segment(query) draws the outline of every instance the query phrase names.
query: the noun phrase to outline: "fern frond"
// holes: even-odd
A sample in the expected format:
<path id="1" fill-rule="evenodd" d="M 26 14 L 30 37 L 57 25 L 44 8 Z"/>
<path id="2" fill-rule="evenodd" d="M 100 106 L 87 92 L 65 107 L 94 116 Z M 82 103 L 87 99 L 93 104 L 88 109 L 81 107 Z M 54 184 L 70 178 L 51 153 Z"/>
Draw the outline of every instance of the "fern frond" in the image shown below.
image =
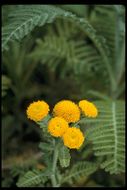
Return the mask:
<path id="1" fill-rule="evenodd" d="M 81 161 L 79 162 L 72 167 L 71 169 L 67 170 L 63 177 L 62 176 L 61 183 L 69 182 L 67 181 L 71 182 L 72 180 L 72 182 L 77 181 L 83 176 L 88 176 L 97 170 L 98 166 L 96 163 L 93 163 L 85 161 L 81 162 L 83 161 Z"/>
<path id="2" fill-rule="evenodd" d="M 99 6 L 95 6 L 94 10 L 92 11 L 91 20 L 90 18 L 92 26 L 98 31 L 99 35 L 103 36 L 106 40 L 106 44 L 107 44 L 109 50 L 109 54 L 113 63 L 115 63 L 115 59 L 116 47 L 116 41 L 118 37 L 116 33 L 117 29 L 117 22 L 119 22 L 116 17 L 116 11 L 114 7 L 109 5 L 110 6 L 102 6 L 97 5 Z M 119 32 L 120 38 L 121 41 L 122 39 L 124 34 L 123 30 Z M 120 28 L 119 30 L 121 30 L 121 26 L 124 23 L 120 23 L 121 25 L 119 26 Z"/>
<path id="3" fill-rule="evenodd" d="M 65 18 L 73 22 L 82 29 L 85 33 L 93 42 L 100 52 L 102 52 L 102 55 L 106 56 L 105 49 L 106 47 L 104 42 L 96 33 L 96 32 L 89 22 L 83 18 L 79 18 L 75 15 L 70 12 L 68 12 L 57 7 L 49 5 L 34 5 L 28 6 L 24 5 L 26 6 L 18 6 L 14 12 L 9 15 L 10 19 L 10 25 L 3 27 L 2 34 L 2 39 L 3 41 L 2 46 L 4 50 L 6 48 L 9 41 L 18 39 L 17 40 L 21 39 L 26 35 L 33 30 L 35 26 L 43 26 L 44 24 L 53 22 L 56 18 Z"/>
<path id="4" fill-rule="evenodd" d="M 61 37 L 60 36 L 67 39 L 68 40 L 73 39 L 77 34 L 79 31 L 79 29 L 74 23 L 67 20 L 60 18 L 62 19 L 58 19 L 51 25 L 47 25 L 47 33 L 46 31 L 47 35 L 53 36 L 51 35 L 53 35 L 57 37 Z M 80 39 L 80 36 L 77 38 Z M 81 36 L 81 33 L 80 34 Z"/>
<path id="5" fill-rule="evenodd" d="M 125 171 L 125 109 L 125 103 L 121 101 L 112 102 L 108 101 L 107 102 L 99 101 L 95 102 L 95 103 L 99 111 L 99 114 L 97 118 L 93 119 L 85 118 L 80 121 L 86 124 L 90 124 L 94 125 L 92 127 L 87 129 L 86 132 L 86 137 L 88 141 L 92 141 L 93 145 L 93 149 L 96 156 L 106 156 L 104 161 L 101 165 L 101 167 L 112 174 L 117 174 Z"/>
<path id="6" fill-rule="evenodd" d="M 17 183 L 17 186 L 20 187 L 33 187 L 40 184 L 41 182 L 42 184 L 46 182 L 48 175 L 49 177 L 49 172 L 45 172 L 36 170 L 32 171 L 28 171 L 24 176 L 20 177 Z"/>
<path id="7" fill-rule="evenodd" d="M 106 44 L 104 38 L 98 35 L 96 31 L 88 21 L 84 18 L 80 18 L 70 12 L 64 10 L 58 7 L 53 6 L 49 5 L 31 5 L 27 6 L 26 4 L 25 6 L 21 5 L 23 6 L 18 6 L 10 15 L 10 24 L 6 26 L 3 27 L 2 32 L 2 48 L 3 50 L 8 48 L 8 43 L 11 41 L 20 40 L 29 33 L 37 26 L 42 26 L 46 24 L 47 23 L 51 23 L 55 20 L 60 18 L 75 23 L 75 26 L 81 30 L 92 42 L 101 56 L 102 60 L 105 64 L 104 64 L 109 75 L 110 81 L 113 87 L 114 83 L 114 80 L 111 67 L 109 63 L 108 53 L 108 49 Z"/>
<path id="8" fill-rule="evenodd" d="M 101 57 L 97 51 L 92 45 L 88 44 L 83 41 L 80 41 L 76 42 L 71 40 L 69 41 L 64 37 L 62 36 L 58 37 L 54 35 L 45 35 L 47 36 L 43 39 L 45 40 L 38 39 L 37 42 L 37 46 L 34 51 L 30 54 L 30 58 L 31 57 L 37 61 L 42 60 L 40 61 L 44 64 L 50 65 L 48 66 L 53 70 L 55 70 L 60 63 L 61 65 L 61 61 L 64 60 L 65 64 L 60 66 L 63 66 L 63 70 L 66 64 L 67 68 L 67 70 L 65 71 L 72 70 L 77 74 L 86 72 L 86 76 L 88 72 L 93 74 L 92 72 L 92 68 L 93 66 L 99 69 L 101 69 L 101 67 L 103 67 L 101 60 Z"/>
<path id="9" fill-rule="evenodd" d="M 3 50 L 8 48 L 8 41 L 19 40 L 21 39 L 29 33 L 37 26 L 41 26 L 45 24 L 45 23 L 49 23 L 53 21 L 55 16 L 57 15 L 61 15 L 65 12 L 61 10 L 63 9 L 56 8 L 52 6 L 46 5 L 38 5 L 34 6 L 34 5 L 29 6 L 25 5 L 26 6 L 18 6 L 13 12 L 9 14 L 10 22 L 10 24 L 6 26 L 3 27 L 2 34 L 2 46 Z"/>

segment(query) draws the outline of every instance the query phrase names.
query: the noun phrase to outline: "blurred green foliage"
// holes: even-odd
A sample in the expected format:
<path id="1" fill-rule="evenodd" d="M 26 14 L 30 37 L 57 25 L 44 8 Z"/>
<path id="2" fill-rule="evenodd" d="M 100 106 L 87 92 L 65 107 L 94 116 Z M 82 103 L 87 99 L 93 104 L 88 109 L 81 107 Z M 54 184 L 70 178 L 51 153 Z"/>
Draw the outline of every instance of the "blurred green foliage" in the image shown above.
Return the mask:
<path id="1" fill-rule="evenodd" d="M 37 148 L 38 143 L 42 137 L 41 136 L 39 128 L 32 122 L 28 121 L 26 117 L 26 109 L 29 103 L 35 100 L 43 99 L 51 105 L 51 109 L 56 102 L 62 99 L 70 99 L 77 102 L 81 99 L 99 100 L 100 99 L 119 99 L 124 100 L 125 96 L 125 19 L 125 13 L 124 6 L 120 5 L 55 5 L 73 13 L 78 17 L 85 19 L 92 25 L 98 37 L 104 41 L 104 48 L 110 62 L 108 62 L 106 67 L 105 55 L 97 46 L 97 42 L 92 40 L 92 37 L 88 36 L 86 31 L 84 31 L 71 20 L 61 18 L 57 19 L 52 23 L 45 24 L 43 27 L 37 27 L 19 42 L 14 40 L 9 45 L 9 50 L 4 50 L 2 54 L 2 141 L 2 160 L 3 158 L 2 169 L 3 187 L 11 187 L 15 186 L 18 177 L 29 168 L 33 168 L 33 166 L 39 167 L 37 163 L 38 159 L 43 169 L 43 164 L 40 158 L 39 150 Z M 125 178 L 124 174 L 111 176 L 105 172 L 100 170 L 89 177 L 84 176 L 73 184 L 67 184 L 67 186 L 80 187 L 78 186 L 93 187 L 120 187 L 125 185 Z M 17 9 L 18 5 L 7 5 L 2 7 L 2 23 L 3 27 L 11 23 L 8 15 Z M 112 86 L 110 80 L 113 76 L 114 84 Z M 81 157 L 83 157 L 85 152 L 81 151 Z M 74 152 L 74 160 L 78 159 Z M 39 156 L 34 157 L 35 153 Z M 33 157 L 32 161 L 28 159 Z"/>

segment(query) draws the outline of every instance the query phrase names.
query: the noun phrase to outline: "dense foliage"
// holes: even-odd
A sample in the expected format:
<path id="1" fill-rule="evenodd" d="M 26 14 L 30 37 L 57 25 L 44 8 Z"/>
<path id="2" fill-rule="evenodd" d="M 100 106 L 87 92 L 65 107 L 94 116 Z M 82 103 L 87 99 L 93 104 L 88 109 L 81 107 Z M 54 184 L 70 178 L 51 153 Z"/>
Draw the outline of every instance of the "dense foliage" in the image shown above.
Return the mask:
<path id="1" fill-rule="evenodd" d="M 55 103 L 62 99 L 70 99 L 77 102 L 83 99 L 88 99 L 94 102 L 99 111 L 99 116 L 93 119 L 87 118 L 82 118 L 78 124 L 84 132 L 86 138 L 83 146 L 78 150 L 69 150 L 60 143 L 57 152 L 59 160 L 58 165 L 55 170 L 56 172 L 57 186 L 81 186 L 85 187 L 89 186 L 100 187 L 124 186 L 125 160 L 125 66 L 125 7 L 121 5 L 23 5 L 6 5 L 2 7 L 2 107 L 2 187 L 11 187 L 15 186 L 22 187 L 49 187 L 53 185 L 49 179 L 54 175 L 51 171 L 52 163 L 52 155 L 57 142 L 47 134 L 45 128 L 49 118 L 45 119 L 38 127 L 36 123 L 28 120 L 26 116 L 26 109 L 29 103 L 35 100 L 44 100 L 50 104 L 52 110 Z"/>

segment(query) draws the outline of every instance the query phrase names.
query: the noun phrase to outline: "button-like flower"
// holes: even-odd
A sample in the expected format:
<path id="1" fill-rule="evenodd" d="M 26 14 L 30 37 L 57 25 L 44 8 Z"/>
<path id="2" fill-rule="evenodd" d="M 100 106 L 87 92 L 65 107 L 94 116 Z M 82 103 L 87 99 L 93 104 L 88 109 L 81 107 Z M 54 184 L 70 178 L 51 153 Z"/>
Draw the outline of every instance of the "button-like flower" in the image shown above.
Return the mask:
<path id="1" fill-rule="evenodd" d="M 48 131 L 52 136 L 57 137 L 62 137 L 64 133 L 65 133 L 69 126 L 68 125 L 67 121 L 60 117 L 55 117 L 51 119 L 48 124 Z"/>
<path id="2" fill-rule="evenodd" d="M 55 105 L 55 106 L 53 110 L 54 117 L 55 116 L 56 116 L 64 118 L 68 123 L 73 122 L 77 122 L 80 118 L 80 111 L 77 105 L 73 102 L 69 100 L 63 100 L 59 102 Z"/>
<path id="3" fill-rule="evenodd" d="M 27 111 L 27 117 L 32 120 L 36 122 L 39 121 L 41 121 L 46 115 L 47 117 L 47 115 L 49 111 L 49 105 L 44 101 L 38 101 L 31 103 L 28 107 L 26 113 Z"/>
<path id="4" fill-rule="evenodd" d="M 63 137 L 64 145 L 71 149 L 79 149 L 83 143 L 85 138 L 83 134 L 80 129 L 79 129 L 75 127 L 71 127 L 67 129 L 66 133 L 64 133 Z"/>
<path id="5" fill-rule="evenodd" d="M 89 117 L 93 117 L 93 118 L 97 116 L 98 115 L 98 111 L 95 105 L 92 103 L 86 100 L 81 100 L 79 103 L 79 107 L 80 107 L 84 115 Z"/>

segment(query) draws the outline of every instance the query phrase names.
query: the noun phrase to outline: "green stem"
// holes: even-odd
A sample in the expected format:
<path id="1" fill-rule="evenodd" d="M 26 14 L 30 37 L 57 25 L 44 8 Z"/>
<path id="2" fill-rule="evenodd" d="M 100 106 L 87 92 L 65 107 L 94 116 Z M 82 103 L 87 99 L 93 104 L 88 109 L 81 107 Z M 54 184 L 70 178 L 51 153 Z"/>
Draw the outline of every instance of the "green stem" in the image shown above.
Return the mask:
<path id="1" fill-rule="evenodd" d="M 58 148 L 56 144 L 54 142 L 54 148 L 53 161 L 52 169 L 52 173 L 51 177 L 52 187 L 57 187 L 57 183 L 55 175 L 57 162 L 58 158 Z"/>

